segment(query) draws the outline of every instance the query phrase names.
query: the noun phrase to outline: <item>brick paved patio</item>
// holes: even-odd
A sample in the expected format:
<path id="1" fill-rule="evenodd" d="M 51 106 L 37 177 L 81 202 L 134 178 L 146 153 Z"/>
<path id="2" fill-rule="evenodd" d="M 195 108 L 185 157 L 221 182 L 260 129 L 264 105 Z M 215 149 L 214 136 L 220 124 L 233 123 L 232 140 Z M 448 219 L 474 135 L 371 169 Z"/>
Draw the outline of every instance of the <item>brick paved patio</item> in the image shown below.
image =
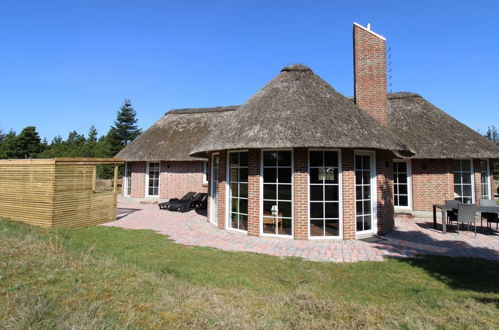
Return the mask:
<path id="1" fill-rule="evenodd" d="M 195 212 L 181 213 L 165 211 L 152 204 L 142 204 L 121 198 L 118 207 L 118 219 L 105 225 L 133 229 L 150 229 L 166 235 L 177 243 L 186 245 L 210 247 L 230 251 L 243 251 L 284 257 L 291 256 L 317 261 L 352 262 L 365 260 L 374 261 L 381 261 L 386 257 L 413 257 L 419 254 L 431 254 L 451 256 L 478 257 L 499 261 L 499 232 L 495 231 L 491 233 L 486 230 L 475 237 L 473 232 L 461 231 L 459 235 L 453 232 L 444 235 L 438 230 L 434 230 L 430 219 L 404 219 L 396 220 L 396 229 L 385 236 L 385 240 L 375 240 L 375 242 L 353 241 L 310 240 L 306 241 L 277 238 L 248 236 L 242 233 L 226 230 L 222 230 L 206 222 L 206 216 Z"/>

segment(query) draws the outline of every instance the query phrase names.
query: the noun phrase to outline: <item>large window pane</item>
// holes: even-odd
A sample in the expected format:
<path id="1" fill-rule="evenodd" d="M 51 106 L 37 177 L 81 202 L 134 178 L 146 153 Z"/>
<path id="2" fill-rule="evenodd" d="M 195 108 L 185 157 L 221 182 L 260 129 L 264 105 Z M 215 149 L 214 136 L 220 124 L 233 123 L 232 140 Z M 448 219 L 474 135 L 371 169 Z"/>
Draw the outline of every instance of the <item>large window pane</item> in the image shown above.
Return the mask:
<path id="1" fill-rule="evenodd" d="M 290 152 L 278 152 L 278 166 L 281 167 L 286 166 L 291 167 L 292 163 L 292 153 Z"/>
<path id="2" fill-rule="evenodd" d="M 277 182 L 277 169 L 275 168 L 264 168 L 264 182 L 269 183 L 273 183 Z"/>
<path id="3" fill-rule="evenodd" d="M 291 176 L 292 169 L 290 168 L 279 168 L 278 171 L 278 182 L 281 183 L 291 183 L 292 179 L 292 174 Z"/>
<path id="4" fill-rule="evenodd" d="M 265 200 L 273 200 L 277 198 L 277 185 L 273 184 L 264 184 L 264 188 L 263 197 Z"/>
<path id="5" fill-rule="evenodd" d="M 310 236 L 316 237 L 333 236 L 339 236 L 339 156 L 337 151 L 309 151 L 309 156 L 310 200 L 309 209 L 310 215 L 309 226 Z"/>
<path id="6" fill-rule="evenodd" d="M 281 200 L 291 200 L 292 198 L 292 192 L 291 185 L 279 185 L 278 190 L 278 199 Z"/>
<path id="7" fill-rule="evenodd" d="M 313 201 L 322 201 L 324 196 L 324 189 L 323 185 L 311 185 L 310 188 L 310 200 Z"/>
<path id="8" fill-rule="evenodd" d="M 292 235 L 292 219 L 293 215 L 292 208 L 292 151 L 263 151 L 263 233 L 279 235 Z"/>
<path id="9" fill-rule="evenodd" d="M 264 152 L 264 166 L 277 166 L 277 152 L 275 151 L 268 151 Z"/>

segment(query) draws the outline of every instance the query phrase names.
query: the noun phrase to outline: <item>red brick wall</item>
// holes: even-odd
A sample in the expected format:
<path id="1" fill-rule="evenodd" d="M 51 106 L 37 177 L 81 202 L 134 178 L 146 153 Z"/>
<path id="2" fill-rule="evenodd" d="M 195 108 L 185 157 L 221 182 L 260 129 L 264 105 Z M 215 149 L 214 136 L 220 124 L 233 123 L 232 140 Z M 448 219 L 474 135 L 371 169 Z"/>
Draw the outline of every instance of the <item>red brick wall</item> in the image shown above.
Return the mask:
<path id="1" fill-rule="evenodd" d="M 135 198 L 144 198 L 145 194 L 145 182 L 146 162 L 131 162 L 127 164 L 131 165 L 131 193 L 130 197 Z"/>
<path id="2" fill-rule="evenodd" d="M 343 200 L 342 204 L 343 224 L 343 239 L 348 240 L 353 240 L 356 236 L 356 222 L 355 217 L 356 213 L 355 196 L 355 183 L 354 160 L 354 151 L 351 149 L 345 149 L 341 151 L 342 167 L 342 190 L 343 194 L 342 198 Z"/>
<path id="3" fill-rule="evenodd" d="M 161 162 L 160 185 L 160 199 L 179 198 L 189 192 L 207 192 L 207 185 L 203 181 L 203 176 L 204 168 L 203 161 L 186 161 L 182 162 L 178 161 L 170 161 L 166 162 Z"/>
<path id="4" fill-rule="evenodd" d="M 377 195 L 377 225 L 379 234 L 384 234 L 393 229 L 394 227 L 394 214 L 393 191 L 393 154 L 389 151 L 376 151 L 376 173 Z"/>
<path id="5" fill-rule="evenodd" d="M 294 162 L 293 182 L 294 204 L 294 238 L 304 240 L 308 239 L 308 225 L 309 227 L 308 210 L 309 206 L 308 201 L 308 149 L 304 148 L 295 148 L 293 152 Z"/>
<path id="6" fill-rule="evenodd" d="M 446 200 L 450 200 L 454 199 L 453 174 L 453 161 L 449 159 L 411 159 L 412 179 L 413 207 L 413 211 L 432 211 L 432 204 L 442 203 Z"/>
<path id="7" fill-rule="evenodd" d="M 368 112 L 374 118 L 384 125 L 388 127 L 388 110 L 386 80 L 386 51 L 385 40 L 364 29 L 354 25 L 354 96 L 356 104 L 362 109 Z"/>
<path id="8" fill-rule="evenodd" d="M 250 149 L 248 152 L 248 235 L 255 236 L 260 236 L 260 169 L 261 149 Z"/>
<path id="9" fill-rule="evenodd" d="M 219 152 L 220 157 L 220 161 L 218 177 L 218 220 L 218 226 L 221 230 L 226 228 L 226 218 L 227 220 L 226 210 L 227 186 L 227 180 L 226 175 L 227 171 L 226 167 L 227 163 L 227 153 L 228 152 L 224 151 Z"/>
<path id="10" fill-rule="evenodd" d="M 193 161 L 191 162 L 161 162 L 160 171 L 160 181 L 159 198 L 163 199 L 176 198 L 181 197 L 190 191 L 199 192 L 207 192 L 207 185 L 203 183 L 203 161 Z M 128 162 L 131 169 L 131 193 L 130 197 L 135 198 L 145 198 L 146 188 L 146 178 L 147 162 Z"/>

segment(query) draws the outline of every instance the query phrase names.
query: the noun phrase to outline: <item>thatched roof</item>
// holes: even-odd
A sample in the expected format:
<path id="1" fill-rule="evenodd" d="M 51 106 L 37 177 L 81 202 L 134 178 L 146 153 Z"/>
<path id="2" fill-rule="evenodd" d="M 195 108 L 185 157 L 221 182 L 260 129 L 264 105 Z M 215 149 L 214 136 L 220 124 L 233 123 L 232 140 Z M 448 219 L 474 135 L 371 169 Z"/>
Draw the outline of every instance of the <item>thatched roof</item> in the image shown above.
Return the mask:
<path id="1" fill-rule="evenodd" d="M 499 148 L 477 132 L 447 114 L 417 94 L 404 92 L 388 94 L 390 127 L 403 143 L 416 153 L 412 158 L 451 158 L 455 159 L 476 158 L 499 158 Z"/>
<path id="2" fill-rule="evenodd" d="M 189 152 L 205 138 L 212 129 L 216 129 L 223 125 L 228 114 L 238 108 L 234 106 L 228 106 L 226 107 L 183 109 L 173 110 L 168 112 L 153 125 L 116 155 L 117 158 L 122 158 L 128 161 L 199 161 L 199 158 L 194 158 L 189 156 Z"/>
<path id="3" fill-rule="evenodd" d="M 279 74 L 245 103 L 205 139 L 193 149 L 191 156 L 203 156 L 209 151 L 230 149 L 266 148 L 309 147 L 382 149 L 411 154 L 408 148 L 403 145 L 389 129 L 381 125 L 347 98 L 336 91 L 307 67 L 302 65 L 292 65 L 281 70 Z"/>

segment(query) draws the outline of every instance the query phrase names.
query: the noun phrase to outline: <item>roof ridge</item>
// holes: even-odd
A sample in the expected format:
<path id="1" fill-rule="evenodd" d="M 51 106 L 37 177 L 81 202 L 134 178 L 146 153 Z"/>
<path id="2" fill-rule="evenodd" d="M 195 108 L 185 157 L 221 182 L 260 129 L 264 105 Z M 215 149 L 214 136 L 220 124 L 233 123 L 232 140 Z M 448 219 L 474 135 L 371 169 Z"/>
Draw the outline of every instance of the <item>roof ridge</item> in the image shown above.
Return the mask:
<path id="1" fill-rule="evenodd" d="M 240 105 L 232 105 L 228 106 L 207 107 L 199 108 L 187 108 L 173 109 L 166 112 L 165 115 L 172 114 L 191 114 L 202 113 L 221 112 L 234 111 L 238 109 Z"/>
<path id="2" fill-rule="evenodd" d="M 387 93 L 387 98 L 390 99 L 397 99 L 415 97 L 422 98 L 422 96 L 421 95 L 417 93 L 404 91 L 400 91 L 400 92 Z"/>

